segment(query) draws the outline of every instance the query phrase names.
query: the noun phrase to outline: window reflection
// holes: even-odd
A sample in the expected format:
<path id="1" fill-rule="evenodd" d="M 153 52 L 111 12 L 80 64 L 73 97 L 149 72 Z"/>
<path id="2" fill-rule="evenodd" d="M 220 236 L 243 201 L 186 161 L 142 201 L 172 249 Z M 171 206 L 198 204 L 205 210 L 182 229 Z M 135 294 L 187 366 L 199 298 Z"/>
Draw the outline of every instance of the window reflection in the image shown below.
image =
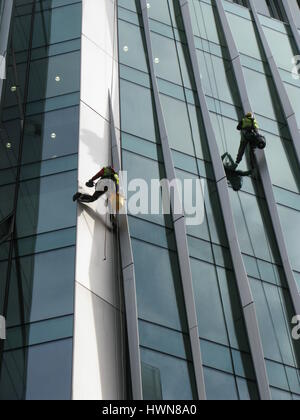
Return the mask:
<path id="1" fill-rule="evenodd" d="M 24 145 L 22 157 L 22 162 L 25 163 L 34 162 L 71 154 L 77 152 L 78 148 L 79 107 L 75 107 L 33 116 L 27 118 L 25 122 L 25 128 Z"/>
<path id="2" fill-rule="evenodd" d="M 143 369 L 143 387 L 144 399 L 149 399 L 161 392 L 163 400 L 191 400 L 196 399 L 196 393 L 194 376 L 191 372 L 193 368 L 191 364 L 183 360 L 146 349 L 141 349 L 141 359 L 144 366 Z"/>
<path id="3" fill-rule="evenodd" d="M 71 389 L 72 349 L 72 340 L 59 341 L 4 353 L 4 359 L 0 385 L 0 400 L 19 400 L 23 399 L 30 400 L 69 400 L 71 397 Z"/>
<path id="4" fill-rule="evenodd" d="M 24 257 L 14 261 L 11 281 L 9 303 L 7 322 L 7 326 L 17 325 L 22 322 L 34 322 L 39 320 L 52 318 L 73 313 L 73 288 L 74 278 L 75 256 L 74 247 L 43 253 L 32 256 Z M 23 319 L 21 321 L 18 287 L 22 283 L 22 301 L 24 306 Z"/>

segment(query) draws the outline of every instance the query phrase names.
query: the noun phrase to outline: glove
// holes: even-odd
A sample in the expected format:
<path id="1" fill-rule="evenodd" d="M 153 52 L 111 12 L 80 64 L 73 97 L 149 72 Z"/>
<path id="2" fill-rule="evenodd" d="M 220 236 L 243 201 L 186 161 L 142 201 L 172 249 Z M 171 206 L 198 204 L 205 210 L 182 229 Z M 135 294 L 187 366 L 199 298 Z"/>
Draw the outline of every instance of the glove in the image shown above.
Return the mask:
<path id="1" fill-rule="evenodd" d="M 92 188 L 94 187 L 94 182 L 91 180 L 89 180 L 86 184 L 87 187 Z"/>

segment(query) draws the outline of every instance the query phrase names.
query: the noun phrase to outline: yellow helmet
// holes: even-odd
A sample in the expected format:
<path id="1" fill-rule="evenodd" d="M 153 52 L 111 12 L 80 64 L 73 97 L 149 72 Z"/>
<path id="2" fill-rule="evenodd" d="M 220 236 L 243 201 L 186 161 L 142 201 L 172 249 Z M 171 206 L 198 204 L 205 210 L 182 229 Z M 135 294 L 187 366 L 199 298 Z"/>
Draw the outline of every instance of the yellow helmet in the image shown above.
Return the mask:
<path id="1" fill-rule="evenodd" d="M 254 118 L 254 114 L 252 112 L 248 112 L 246 115 L 247 118 Z"/>

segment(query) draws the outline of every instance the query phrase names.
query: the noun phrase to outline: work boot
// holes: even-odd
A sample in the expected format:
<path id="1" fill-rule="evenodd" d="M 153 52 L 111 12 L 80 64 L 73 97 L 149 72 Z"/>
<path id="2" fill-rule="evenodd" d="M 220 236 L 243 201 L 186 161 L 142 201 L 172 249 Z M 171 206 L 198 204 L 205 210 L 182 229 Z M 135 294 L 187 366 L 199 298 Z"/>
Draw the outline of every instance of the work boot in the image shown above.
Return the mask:
<path id="1" fill-rule="evenodd" d="M 81 193 L 77 192 L 73 197 L 73 202 L 77 201 L 81 196 Z"/>

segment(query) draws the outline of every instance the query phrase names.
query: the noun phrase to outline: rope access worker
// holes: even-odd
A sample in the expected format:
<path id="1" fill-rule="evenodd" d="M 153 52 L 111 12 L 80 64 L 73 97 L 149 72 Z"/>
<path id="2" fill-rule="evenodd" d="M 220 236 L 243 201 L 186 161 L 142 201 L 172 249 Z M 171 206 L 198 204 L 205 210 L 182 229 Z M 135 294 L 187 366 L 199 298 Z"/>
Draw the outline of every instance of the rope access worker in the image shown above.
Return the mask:
<path id="1" fill-rule="evenodd" d="M 249 111 L 239 123 L 237 127 L 237 130 L 241 131 L 241 141 L 236 161 L 235 168 L 237 167 L 242 160 L 245 153 L 246 148 L 248 144 L 250 144 L 251 150 L 251 156 L 254 149 L 257 148 L 264 149 L 266 145 L 265 138 L 259 134 L 259 126 L 257 121 L 253 113 Z"/>
<path id="2" fill-rule="evenodd" d="M 119 177 L 117 173 L 112 166 L 102 168 L 93 178 L 91 178 L 86 184 L 87 187 L 92 188 L 95 186 L 94 181 L 100 178 L 96 185 L 94 195 L 82 194 L 78 192 L 73 196 L 73 202 L 78 201 L 84 203 L 91 203 L 99 199 L 103 195 L 109 191 L 109 185 L 111 181 L 114 181 L 115 191 L 118 195 L 119 189 Z"/>

